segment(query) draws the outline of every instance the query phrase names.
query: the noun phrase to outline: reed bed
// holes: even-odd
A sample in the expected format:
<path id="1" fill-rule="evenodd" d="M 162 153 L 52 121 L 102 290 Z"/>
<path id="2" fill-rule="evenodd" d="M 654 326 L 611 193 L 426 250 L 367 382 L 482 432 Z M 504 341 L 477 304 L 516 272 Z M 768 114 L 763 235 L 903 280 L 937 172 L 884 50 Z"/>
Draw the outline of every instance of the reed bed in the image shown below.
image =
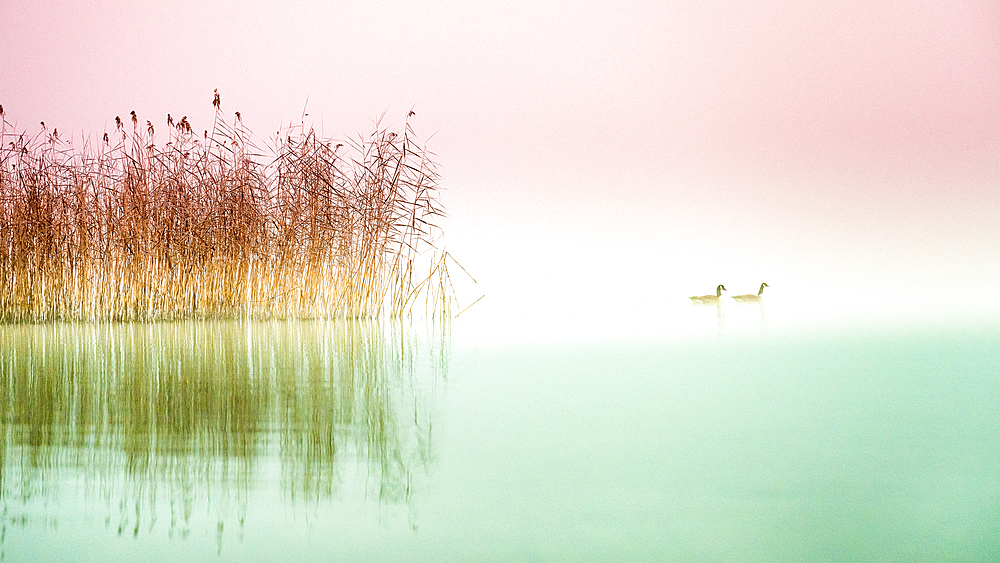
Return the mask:
<path id="1" fill-rule="evenodd" d="M 433 312 L 445 313 L 454 298 L 447 269 L 448 255 L 435 250 L 441 216 L 437 167 L 430 153 L 417 143 L 408 115 L 400 135 L 376 123 L 373 134 L 339 143 L 301 125 L 280 131 L 267 151 L 259 149 L 239 113 L 228 123 L 216 94 L 214 124 L 200 135 L 184 117 L 175 121 L 169 114 L 163 130 L 133 113 L 99 141 L 85 141 L 80 149 L 45 127 L 34 137 L 17 132 L 0 112 L 0 323 L 58 320 L 150 320 L 207 317 L 293 318 L 402 316 L 424 298 Z"/>

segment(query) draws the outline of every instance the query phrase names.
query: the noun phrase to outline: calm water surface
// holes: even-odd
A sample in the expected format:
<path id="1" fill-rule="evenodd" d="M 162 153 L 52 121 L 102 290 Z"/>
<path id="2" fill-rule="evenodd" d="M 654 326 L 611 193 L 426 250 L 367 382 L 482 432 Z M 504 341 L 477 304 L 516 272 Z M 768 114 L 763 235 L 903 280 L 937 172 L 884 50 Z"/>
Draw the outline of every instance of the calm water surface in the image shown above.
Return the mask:
<path id="1" fill-rule="evenodd" d="M 342 560 L 379 561 L 995 561 L 1000 557 L 1000 324 L 971 323 L 890 329 L 859 326 L 733 332 L 616 342 L 507 344 L 451 339 L 445 330 L 345 322 L 232 322 L 119 325 L 43 325 L 0 328 L 0 443 L 3 516 L 0 551 L 10 561 Z"/>

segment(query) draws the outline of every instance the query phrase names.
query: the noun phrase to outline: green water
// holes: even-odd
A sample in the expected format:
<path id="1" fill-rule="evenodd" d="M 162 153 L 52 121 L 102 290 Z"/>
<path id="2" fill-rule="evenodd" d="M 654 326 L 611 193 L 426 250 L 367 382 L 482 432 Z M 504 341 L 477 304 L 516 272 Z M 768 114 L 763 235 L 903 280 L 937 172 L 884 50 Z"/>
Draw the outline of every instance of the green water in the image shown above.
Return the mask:
<path id="1" fill-rule="evenodd" d="M 243 561 L 248 560 L 357 561 L 995 561 L 1000 555 L 1000 325 L 969 322 L 892 329 L 855 326 L 725 333 L 619 342 L 504 344 L 456 339 L 435 329 L 352 323 L 230 322 L 141 325 L 50 325 L 3 328 L 0 332 L 0 443 L 3 500 L 2 555 L 10 561 Z"/>

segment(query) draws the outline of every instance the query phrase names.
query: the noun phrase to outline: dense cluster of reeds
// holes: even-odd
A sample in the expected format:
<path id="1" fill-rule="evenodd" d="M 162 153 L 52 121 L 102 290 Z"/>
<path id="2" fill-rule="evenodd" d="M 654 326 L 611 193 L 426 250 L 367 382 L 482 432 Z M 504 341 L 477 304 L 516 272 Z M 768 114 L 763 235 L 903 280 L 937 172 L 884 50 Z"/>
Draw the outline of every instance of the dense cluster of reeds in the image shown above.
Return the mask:
<path id="1" fill-rule="evenodd" d="M 150 320 L 205 316 L 296 317 L 360 317 L 405 314 L 422 295 L 448 306 L 445 255 L 437 255 L 415 273 L 417 256 L 426 254 L 440 233 L 436 221 L 441 216 L 436 167 L 427 150 L 417 144 L 408 118 L 400 135 L 376 123 L 369 137 L 335 143 L 303 125 L 280 131 L 271 150 L 260 151 L 238 113 L 227 123 L 216 95 L 213 128 L 199 135 L 184 116 L 178 121 L 167 115 L 166 135 L 158 135 L 150 121 L 116 119 L 116 130 L 78 149 L 44 127 L 35 137 L 16 132 L 0 113 L 0 322 L 64 319 Z"/>

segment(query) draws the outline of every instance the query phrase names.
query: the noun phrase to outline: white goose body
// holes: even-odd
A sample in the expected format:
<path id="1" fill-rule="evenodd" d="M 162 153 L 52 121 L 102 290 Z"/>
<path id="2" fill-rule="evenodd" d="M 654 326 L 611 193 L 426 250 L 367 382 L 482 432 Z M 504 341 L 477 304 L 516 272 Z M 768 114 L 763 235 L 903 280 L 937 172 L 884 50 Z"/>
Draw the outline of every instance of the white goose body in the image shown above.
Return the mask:
<path id="1" fill-rule="evenodd" d="M 769 287 L 767 283 L 762 283 L 758 292 L 756 295 L 752 294 L 748 294 L 738 295 L 732 297 L 735 301 L 740 302 L 759 302 L 763 300 L 762 294 L 764 287 Z"/>

